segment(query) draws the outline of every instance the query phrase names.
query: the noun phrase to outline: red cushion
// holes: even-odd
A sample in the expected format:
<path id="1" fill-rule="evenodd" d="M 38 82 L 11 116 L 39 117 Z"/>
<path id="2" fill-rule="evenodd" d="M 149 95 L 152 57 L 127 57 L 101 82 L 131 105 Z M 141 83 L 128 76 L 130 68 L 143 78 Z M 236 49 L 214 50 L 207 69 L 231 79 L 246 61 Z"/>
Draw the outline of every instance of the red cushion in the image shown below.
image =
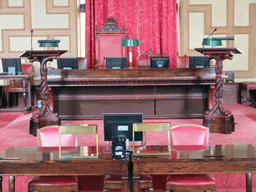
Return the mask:
<path id="1" fill-rule="evenodd" d="M 215 180 L 211 175 L 205 174 L 190 174 L 186 175 L 169 175 L 167 178 L 166 184 L 169 185 L 176 185 L 193 186 L 212 185 L 215 185 Z"/>
<path id="2" fill-rule="evenodd" d="M 120 175 L 106 175 L 104 179 L 104 183 L 109 184 L 113 183 L 116 184 L 121 184 L 122 182 L 122 176 Z"/>
<path id="3" fill-rule="evenodd" d="M 51 127 L 46 127 L 38 130 L 38 134 L 39 144 L 40 147 L 58 147 L 59 145 L 59 135 L 58 126 L 49 126 Z M 65 134 L 61 135 L 61 146 L 66 147 L 75 147 L 76 145 L 76 138 L 74 134 Z"/>
<path id="4" fill-rule="evenodd" d="M 120 175 L 106 175 L 104 181 L 104 183 L 113 184 L 121 184 L 122 182 L 122 176 Z M 139 182 L 144 183 L 153 182 L 153 180 L 151 176 L 149 175 L 141 175 L 140 178 Z"/>
<path id="5" fill-rule="evenodd" d="M 13 86 L 8 86 L 9 91 L 11 89 L 15 89 L 19 88 L 20 89 L 24 87 L 21 85 L 11 85 Z"/>
<path id="6" fill-rule="evenodd" d="M 33 178 L 32 179 L 29 183 L 29 185 L 44 186 L 65 186 L 78 185 L 78 182 L 76 177 L 74 176 L 37 176 Z"/>
<path id="7" fill-rule="evenodd" d="M 140 179 L 139 182 L 142 183 L 146 183 L 153 182 L 153 180 L 151 176 L 149 175 L 140 175 Z"/>

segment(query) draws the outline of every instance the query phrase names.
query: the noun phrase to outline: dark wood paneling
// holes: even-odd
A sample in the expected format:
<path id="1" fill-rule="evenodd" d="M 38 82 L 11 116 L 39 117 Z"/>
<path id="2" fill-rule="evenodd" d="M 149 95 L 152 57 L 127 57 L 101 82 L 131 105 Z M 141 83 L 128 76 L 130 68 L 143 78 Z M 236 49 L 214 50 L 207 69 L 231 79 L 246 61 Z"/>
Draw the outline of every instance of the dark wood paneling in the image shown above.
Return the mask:
<path id="1" fill-rule="evenodd" d="M 49 74 L 57 74 L 59 77 L 48 79 L 49 84 L 53 91 L 54 97 L 54 112 L 58 113 L 61 119 L 74 119 L 97 118 L 102 118 L 102 113 L 143 113 L 144 118 L 202 118 L 208 106 L 208 97 L 209 87 L 215 84 L 215 72 L 214 68 L 193 69 L 144 69 L 100 70 L 62 70 L 50 71 Z"/>

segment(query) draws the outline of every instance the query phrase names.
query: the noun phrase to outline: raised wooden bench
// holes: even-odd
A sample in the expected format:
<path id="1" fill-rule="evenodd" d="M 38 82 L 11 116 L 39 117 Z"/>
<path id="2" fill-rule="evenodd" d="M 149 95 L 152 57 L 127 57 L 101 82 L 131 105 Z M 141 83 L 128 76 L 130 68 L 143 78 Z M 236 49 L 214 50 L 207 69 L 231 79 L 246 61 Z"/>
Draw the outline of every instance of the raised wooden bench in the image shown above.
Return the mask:
<path id="1" fill-rule="evenodd" d="M 256 82 L 243 82 L 245 83 L 241 83 L 241 103 L 247 106 L 250 106 L 252 103 L 252 95 L 250 91 L 255 90 L 256 90 Z"/>

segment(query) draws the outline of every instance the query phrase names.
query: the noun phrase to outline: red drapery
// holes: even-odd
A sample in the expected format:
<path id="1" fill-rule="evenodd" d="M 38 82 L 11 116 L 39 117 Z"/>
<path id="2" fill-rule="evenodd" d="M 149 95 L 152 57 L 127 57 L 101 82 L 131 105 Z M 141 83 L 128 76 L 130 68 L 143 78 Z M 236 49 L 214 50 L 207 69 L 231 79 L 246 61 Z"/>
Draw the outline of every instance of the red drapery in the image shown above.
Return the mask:
<path id="1" fill-rule="evenodd" d="M 176 14 L 176 0 L 104 0 L 86 0 L 86 52 L 88 59 L 88 68 L 94 68 L 96 60 L 95 55 L 95 28 L 97 25 L 99 30 L 103 26 L 104 22 L 108 17 L 112 17 L 117 21 L 118 25 L 122 30 L 125 25 L 126 31 L 126 38 L 139 39 L 141 46 L 139 47 L 132 47 L 133 55 L 133 60 L 136 61 L 136 52 L 138 51 L 140 55 L 151 49 L 159 53 L 170 57 L 170 67 L 172 68 L 176 67 L 177 41 Z"/>

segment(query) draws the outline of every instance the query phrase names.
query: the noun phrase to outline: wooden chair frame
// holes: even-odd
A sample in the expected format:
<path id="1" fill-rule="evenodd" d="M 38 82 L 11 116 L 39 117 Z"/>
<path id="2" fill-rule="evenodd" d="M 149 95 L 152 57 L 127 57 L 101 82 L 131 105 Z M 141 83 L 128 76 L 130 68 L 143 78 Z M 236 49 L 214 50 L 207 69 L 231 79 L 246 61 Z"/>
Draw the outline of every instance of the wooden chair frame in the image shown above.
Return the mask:
<path id="1" fill-rule="evenodd" d="M 63 158 L 80 159 L 88 158 L 91 159 L 98 158 L 99 153 L 98 138 L 98 130 L 97 125 L 60 125 L 59 128 L 59 158 Z M 82 134 L 95 134 L 96 138 L 95 144 L 96 148 L 96 154 L 92 156 L 85 156 L 81 155 L 79 156 L 63 155 L 62 151 L 61 142 L 61 134 L 77 134 L 75 135 Z"/>
<path id="2" fill-rule="evenodd" d="M 171 155 L 171 123 L 137 123 L 133 124 L 133 154 L 136 155 Z M 135 136 L 135 132 L 143 132 L 143 142 L 145 146 L 146 144 L 146 132 L 149 131 L 163 131 L 167 132 L 168 136 L 168 152 L 144 153 L 139 153 L 135 151 L 135 145 L 134 141 Z"/>

